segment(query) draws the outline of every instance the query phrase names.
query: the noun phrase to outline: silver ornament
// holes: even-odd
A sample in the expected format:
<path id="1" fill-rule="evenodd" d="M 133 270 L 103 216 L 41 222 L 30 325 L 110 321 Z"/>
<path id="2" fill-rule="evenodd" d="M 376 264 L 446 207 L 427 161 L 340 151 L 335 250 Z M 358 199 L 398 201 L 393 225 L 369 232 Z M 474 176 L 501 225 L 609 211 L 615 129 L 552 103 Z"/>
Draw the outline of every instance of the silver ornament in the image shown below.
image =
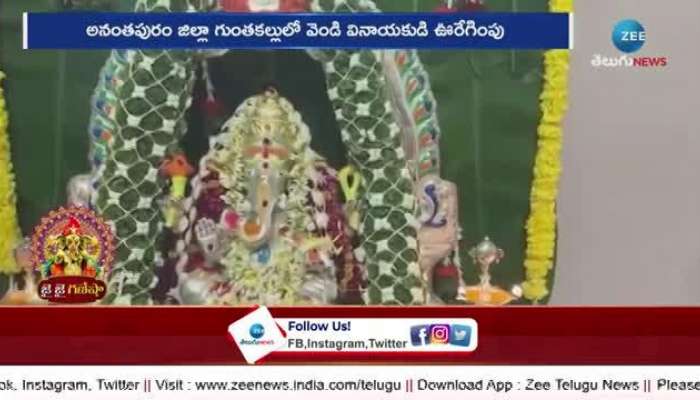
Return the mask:
<path id="1" fill-rule="evenodd" d="M 504 258 L 504 251 L 496 246 L 487 236 L 486 238 L 470 250 L 469 254 L 472 258 L 475 264 L 479 265 L 480 271 L 480 276 L 481 284 L 485 286 L 490 286 L 490 282 L 491 278 L 490 274 L 490 270 L 493 264 L 498 264 Z"/>
<path id="2" fill-rule="evenodd" d="M 502 259 L 504 255 L 503 250 L 499 248 L 487 237 L 469 252 L 469 253 L 475 263 L 488 266 L 499 263 Z"/>
<path id="3" fill-rule="evenodd" d="M 92 179 L 90 174 L 74 175 L 69 181 L 67 186 L 68 200 L 68 205 L 74 205 L 84 207 L 90 207 L 93 192 Z"/>
<path id="4" fill-rule="evenodd" d="M 306 275 L 305 281 L 300 289 L 300 297 L 304 299 L 305 302 L 315 305 L 323 305 L 331 303 L 337 297 L 337 286 L 335 279 L 331 279 L 332 277 L 322 273 L 314 274 L 311 273 Z"/>
<path id="5" fill-rule="evenodd" d="M 184 274 L 180 276 L 179 295 L 183 304 L 190 305 L 207 305 L 210 299 L 210 291 L 213 283 L 211 278 L 200 272 L 196 272 L 192 274 Z"/>

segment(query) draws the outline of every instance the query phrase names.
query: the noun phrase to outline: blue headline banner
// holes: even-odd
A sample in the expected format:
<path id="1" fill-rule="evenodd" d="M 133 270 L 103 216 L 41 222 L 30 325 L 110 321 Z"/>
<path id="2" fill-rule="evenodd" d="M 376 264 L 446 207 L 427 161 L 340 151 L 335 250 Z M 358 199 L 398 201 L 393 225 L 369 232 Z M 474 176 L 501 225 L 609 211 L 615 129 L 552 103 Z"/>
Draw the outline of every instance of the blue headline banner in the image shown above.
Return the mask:
<path id="1" fill-rule="evenodd" d="M 569 14 L 561 13 L 360 13 L 356 14 L 188 13 L 25 13 L 24 18 L 24 49 L 115 49 L 158 48 L 162 49 L 205 48 L 211 49 L 294 48 L 361 48 L 384 49 L 404 48 L 427 49 L 567 49 L 571 47 L 571 19 Z"/>

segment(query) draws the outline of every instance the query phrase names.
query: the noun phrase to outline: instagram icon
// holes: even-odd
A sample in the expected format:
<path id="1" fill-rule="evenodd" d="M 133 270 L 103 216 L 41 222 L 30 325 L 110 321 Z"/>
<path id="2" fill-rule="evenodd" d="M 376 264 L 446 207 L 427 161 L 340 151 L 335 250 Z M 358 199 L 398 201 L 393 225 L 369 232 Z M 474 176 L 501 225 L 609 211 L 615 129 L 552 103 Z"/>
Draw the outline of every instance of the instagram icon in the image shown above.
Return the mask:
<path id="1" fill-rule="evenodd" d="M 450 335 L 450 326 L 445 324 L 441 324 L 439 325 L 431 325 L 430 330 L 430 344 L 448 344 Z"/>

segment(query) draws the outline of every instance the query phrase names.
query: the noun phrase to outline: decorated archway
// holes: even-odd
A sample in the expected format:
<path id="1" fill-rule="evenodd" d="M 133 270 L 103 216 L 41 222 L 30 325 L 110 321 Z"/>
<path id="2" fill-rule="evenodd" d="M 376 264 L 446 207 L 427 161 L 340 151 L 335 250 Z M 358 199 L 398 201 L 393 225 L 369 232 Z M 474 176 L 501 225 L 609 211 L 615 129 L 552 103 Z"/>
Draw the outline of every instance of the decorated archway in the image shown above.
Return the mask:
<path id="1" fill-rule="evenodd" d="M 417 152 L 407 139 L 412 137 L 420 143 L 432 120 L 449 132 L 448 145 L 442 147 L 442 163 L 448 179 L 455 181 L 461 214 L 457 218 L 464 231 L 460 255 L 489 235 L 507 253 L 500 266 L 493 271 L 494 282 L 520 302 L 546 301 L 551 281 L 551 269 L 554 252 L 555 192 L 558 175 L 559 123 L 565 102 L 566 52 L 548 52 L 545 58 L 545 82 L 539 144 L 515 157 L 508 146 L 499 149 L 514 168 L 500 168 L 496 146 L 523 141 L 527 148 L 535 134 L 532 117 L 520 118 L 518 102 L 526 103 L 524 116 L 537 108 L 534 99 L 519 99 L 512 87 L 519 85 L 537 86 L 541 77 L 521 70 L 528 57 L 514 54 L 509 79 L 491 77 L 488 55 L 474 57 L 471 52 L 464 52 L 464 63 L 481 82 L 463 86 L 479 106 L 466 105 L 446 89 L 441 73 L 422 76 L 425 69 L 414 52 L 403 53 L 341 52 L 311 53 L 325 69 L 329 101 L 335 112 L 349 160 L 364 177 L 361 243 L 357 252 L 366 267 L 368 281 L 366 299 L 373 304 L 422 304 L 428 301 L 426 286 L 432 277 L 419 268 L 421 229 L 425 219 L 436 216 L 429 207 L 432 197 L 423 195 L 424 213 L 417 212 L 422 192 L 416 189 L 445 182 L 419 179 L 430 175 L 440 177 L 440 163 L 430 164 L 431 151 L 438 150 L 437 141 L 424 146 L 425 153 Z M 121 243 L 117 256 L 120 261 L 111 281 L 114 296 L 110 301 L 141 304 L 151 302 L 151 291 L 156 281 L 156 266 L 165 264 L 157 243 L 163 236 L 160 198 L 170 182 L 158 174 L 163 159 L 179 151 L 181 140 L 187 129 L 186 116 L 203 53 L 151 51 L 114 52 L 105 67 L 96 93 L 91 132 L 96 134 L 93 147 L 94 181 L 99 188 L 93 200 L 97 209 L 113 222 Z M 514 98 L 511 126 L 519 125 L 524 138 L 501 135 L 496 141 L 487 132 L 516 132 L 509 124 L 496 125 L 493 118 L 483 118 L 490 101 L 496 104 L 488 90 L 499 87 L 498 79 Z M 458 256 L 442 259 L 437 277 L 453 277 L 464 271 L 464 286 L 479 285 L 478 267 L 465 260 L 461 269 Z M 311 4 L 313 11 L 375 11 L 371 2 L 322 1 Z M 441 70 L 447 78 L 458 63 L 455 59 L 438 66 L 441 54 L 429 54 L 426 69 Z M 168 1 L 137 2 L 139 11 L 176 11 Z M 430 81 L 438 85 L 440 108 L 420 111 L 421 104 L 432 102 Z M 428 83 L 415 97 L 407 84 L 421 80 Z M 552 2 L 552 10 L 568 10 L 571 2 Z M 209 8 L 210 4 L 190 2 L 185 6 L 195 9 Z M 529 215 L 526 233 L 517 232 L 517 221 L 521 228 Z M 463 128 L 470 139 L 456 139 Z M 463 126 L 452 116 L 464 113 Z M 390 94 L 384 97 L 376 96 L 376 88 Z M 468 300 L 463 293 L 446 297 Z M 532 70 L 538 72 L 540 62 L 532 62 Z M 511 106 L 499 100 L 502 112 Z M 429 165 L 424 174 L 417 167 Z M 506 197 L 517 198 L 517 202 L 506 201 Z M 452 145 L 468 143 L 467 148 Z M 453 81 L 455 88 L 463 82 Z M 396 149 L 404 149 L 403 156 Z"/>
<path id="2" fill-rule="evenodd" d="M 146 303 L 155 281 L 153 266 L 161 264 L 156 244 L 164 221 L 156 200 L 164 188 L 164 181 L 158 177 L 158 168 L 165 157 L 176 150 L 186 128 L 185 113 L 190 104 L 194 74 L 194 55 L 183 52 L 157 51 L 128 51 L 122 54 L 114 52 L 103 72 L 112 79 L 101 79 L 97 97 L 109 102 L 114 93 L 114 119 L 107 115 L 92 121 L 99 124 L 95 150 L 106 148 L 103 160 L 96 156 L 93 176 L 97 189 L 94 206 L 107 218 L 113 222 L 119 242 L 117 249 L 117 265 L 111 277 L 111 301 Z M 395 119 L 390 102 L 384 95 L 387 89 L 381 60 L 375 52 L 366 50 L 353 52 L 338 51 L 314 54 L 324 65 L 329 93 L 349 156 L 362 175 L 364 191 L 359 235 L 362 241 L 358 255 L 367 268 L 369 302 L 377 304 L 421 304 L 425 302 L 425 280 L 418 266 L 417 224 L 415 220 L 416 207 L 413 178 L 401 148 L 401 131 Z M 338 1 L 334 2 L 313 2 L 311 11 L 337 12 L 375 11 L 371 2 Z M 137 3 L 136 11 L 180 11 L 168 0 Z M 198 1 L 187 6 L 202 11 L 207 6 Z"/>

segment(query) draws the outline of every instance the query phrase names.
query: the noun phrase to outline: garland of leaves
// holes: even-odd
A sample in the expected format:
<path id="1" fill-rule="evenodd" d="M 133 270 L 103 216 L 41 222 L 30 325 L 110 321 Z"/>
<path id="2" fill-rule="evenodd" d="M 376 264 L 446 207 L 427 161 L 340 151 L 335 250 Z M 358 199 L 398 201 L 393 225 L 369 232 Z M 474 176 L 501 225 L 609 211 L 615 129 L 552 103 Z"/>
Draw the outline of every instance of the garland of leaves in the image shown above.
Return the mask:
<path id="1" fill-rule="evenodd" d="M 361 221 L 358 233 L 362 240 L 356 255 L 366 264 L 368 284 L 366 300 L 367 304 L 396 305 L 418 305 L 426 303 L 425 283 L 418 262 L 416 203 L 413 182 L 401 143 L 400 129 L 395 119 L 390 101 L 386 98 L 387 86 L 379 53 L 367 50 L 310 51 L 311 56 L 322 62 L 328 89 L 328 95 L 335 112 L 342 139 L 348 150 L 348 158 L 362 175 L 364 192 L 360 203 Z M 311 12 L 380 12 L 372 0 L 314 0 L 311 4 Z"/>
<path id="2" fill-rule="evenodd" d="M 561 162 L 562 132 L 561 123 L 567 108 L 568 98 L 568 90 L 569 50 L 550 50 L 545 53 L 544 64 L 545 68 L 544 87 L 541 96 L 542 119 L 538 129 L 538 147 L 535 159 L 534 176 L 531 192 L 531 212 L 526 226 L 527 236 L 527 244 L 525 264 L 526 279 L 522 286 L 524 297 L 534 303 L 538 303 L 549 295 L 548 284 L 548 276 L 553 266 L 556 243 L 556 202 L 558 186 L 561 170 Z M 550 12 L 573 12 L 573 0 L 550 0 Z"/>
<path id="3" fill-rule="evenodd" d="M 114 130 L 97 185 L 95 208 L 114 227 L 117 244 L 115 266 L 110 274 L 108 294 L 103 301 L 109 304 L 150 304 L 152 300 L 150 292 L 157 283 L 155 267 L 161 265 L 162 261 L 157 245 L 161 241 L 164 218 L 159 205 L 167 182 L 158 172 L 163 159 L 177 150 L 180 139 L 187 129 L 185 114 L 191 102 L 195 67 L 191 52 L 164 50 L 130 50 L 117 78 L 121 83 L 117 86 L 114 116 Z M 180 12 L 201 10 L 199 0 L 176 1 L 172 0 L 137 0 L 135 8 L 136 12 Z"/>
<path id="4" fill-rule="evenodd" d="M 15 261 L 13 251 L 17 243 L 20 236 L 20 232 L 17 217 L 15 186 L 15 181 L 11 158 L 9 137 L 8 136 L 8 113 L 6 109 L 6 104 L 2 87 L 2 81 L 5 77 L 4 73 L 0 70 L 0 273 L 7 274 L 13 274 L 19 272 L 18 266 Z"/>

